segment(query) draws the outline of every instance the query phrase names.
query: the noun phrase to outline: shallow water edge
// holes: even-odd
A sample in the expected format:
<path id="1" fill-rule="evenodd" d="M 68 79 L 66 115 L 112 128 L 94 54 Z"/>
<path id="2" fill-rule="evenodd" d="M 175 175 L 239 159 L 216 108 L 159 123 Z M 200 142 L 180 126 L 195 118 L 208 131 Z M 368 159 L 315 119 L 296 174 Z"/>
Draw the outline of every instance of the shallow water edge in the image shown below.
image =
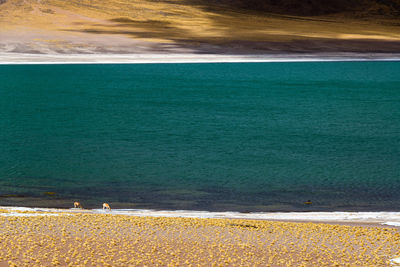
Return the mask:
<path id="1" fill-rule="evenodd" d="M 100 209 L 77 209 L 73 208 L 69 209 L 43 208 L 15 207 L 0 206 L 0 210 L 4 211 L 0 215 L 13 217 L 47 216 L 72 215 L 76 213 L 95 214 L 103 214 L 148 217 L 169 217 L 215 219 L 236 219 L 259 220 L 293 221 L 310 222 L 348 223 L 381 224 L 391 226 L 400 227 L 400 212 L 274 212 L 246 213 L 227 211 L 229 212 L 215 212 L 201 211 L 179 210 L 172 211 L 162 210 L 140 209 L 114 209 L 107 211 Z"/>

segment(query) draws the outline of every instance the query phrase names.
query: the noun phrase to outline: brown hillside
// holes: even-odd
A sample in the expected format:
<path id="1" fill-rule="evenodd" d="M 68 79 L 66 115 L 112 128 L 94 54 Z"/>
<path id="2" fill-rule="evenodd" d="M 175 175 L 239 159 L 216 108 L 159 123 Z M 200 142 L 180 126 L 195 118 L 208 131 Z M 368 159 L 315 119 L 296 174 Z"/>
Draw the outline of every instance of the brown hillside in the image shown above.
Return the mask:
<path id="1" fill-rule="evenodd" d="M 211 1 L 197 0 L 38 0 L 8 0 L 0 7 L 0 52 L 51 53 L 133 53 L 146 51 L 169 52 L 178 52 L 186 48 L 199 52 L 231 53 L 298 52 L 400 52 L 400 22 L 397 13 L 399 0 L 351 0 L 347 2 L 340 0 L 330 1 L 306 0 L 301 2 L 296 0 L 217 0 Z"/>

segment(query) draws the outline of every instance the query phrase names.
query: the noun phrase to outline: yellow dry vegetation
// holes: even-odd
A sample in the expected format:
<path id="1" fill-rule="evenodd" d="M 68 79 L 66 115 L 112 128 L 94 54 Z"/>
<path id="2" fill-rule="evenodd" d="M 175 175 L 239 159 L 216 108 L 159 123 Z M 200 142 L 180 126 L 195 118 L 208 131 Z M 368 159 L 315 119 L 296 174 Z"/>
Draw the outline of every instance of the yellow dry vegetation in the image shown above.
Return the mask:
<path id="1" fill-rule="evenodd" d="M 107 214 L 61 213 L 57 216 L 45 216 L 41 215 L 29 217 L 9 216 L 0 216 L 0 265 L 21 266 L 376 266 L 390 266 L 389 259 L 400 255 L 400 235 L 397 229 L 390 228 L 353 226 L 307 223 L 272 222 L 250 220 L 171 218 L 137 217 Z"/>
<path id="2" fill-rule="evenodd" d="M 57 31 L 66 34 L 81 33 L 125 35 L 137 39 L 167 42 L 178 42 L 182 41 L 214 43 L 223 43 L 233 41 L 282 42 L 294 40 L 315 39 L 332 39 L 355 40 L 362 39 L 385 40 L 400 40 L 400 25 L 393 19 L 360 19 L 337 15 L 310 17 L 284 16 L 273 14 L 260 13 L 238 9 L 229 9 L 225 6 L 193 4 L 187 0 L 177 0 L 173 1 L 161 0 L 44 0 L 9 0 L 0 7 L 0 21 L 1 29 L 28 28 Z"/>

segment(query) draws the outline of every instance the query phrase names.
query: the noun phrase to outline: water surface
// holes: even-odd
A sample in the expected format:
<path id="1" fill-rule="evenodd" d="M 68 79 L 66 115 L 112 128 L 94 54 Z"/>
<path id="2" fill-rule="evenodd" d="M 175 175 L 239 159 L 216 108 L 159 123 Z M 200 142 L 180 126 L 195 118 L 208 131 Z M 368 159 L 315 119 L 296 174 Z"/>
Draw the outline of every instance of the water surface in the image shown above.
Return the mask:
<path id="1" fill-rule="evenodd" d="M 0 66 L 0 205 L 67 206 L 74 200 L 79 200 L 89 207 L 95 207 L 104 200 L 120 207 L 174 209 L 253 211 L 290 210 L 400 210 L 400 62 L 316 62 L 308 63 L 163 64 L 57 65 L 26 65 Z M 304 205 L 305 200 L 311 200 L 313 205 Z"/>

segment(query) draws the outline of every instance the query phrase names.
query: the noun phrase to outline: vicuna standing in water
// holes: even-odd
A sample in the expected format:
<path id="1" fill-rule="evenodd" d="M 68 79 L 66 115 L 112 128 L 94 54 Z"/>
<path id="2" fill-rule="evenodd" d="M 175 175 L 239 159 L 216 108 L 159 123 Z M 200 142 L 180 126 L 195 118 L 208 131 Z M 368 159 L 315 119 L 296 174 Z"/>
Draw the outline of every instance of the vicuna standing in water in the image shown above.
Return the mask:
<path id="1" fill-rule="evenodd" d="M 106 209 L 110 210 L 111 212 L 111 209 L 108 203 L 103 203 L 103 210 Z"/>
<path id="2" fill-rule="evenodd" d="M 80 202 L 74 202 L 74 208 L 78 208 L 83 209 L 82 204 L 81 206 Z"/>

